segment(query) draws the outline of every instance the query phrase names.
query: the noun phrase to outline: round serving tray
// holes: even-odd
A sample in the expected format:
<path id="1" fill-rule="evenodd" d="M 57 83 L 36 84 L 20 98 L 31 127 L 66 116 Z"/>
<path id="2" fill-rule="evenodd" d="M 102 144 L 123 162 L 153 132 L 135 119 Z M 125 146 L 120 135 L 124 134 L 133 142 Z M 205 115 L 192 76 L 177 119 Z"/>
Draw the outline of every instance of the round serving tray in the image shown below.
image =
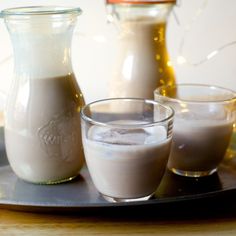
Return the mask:
<path id="1" fill-rule="evenodd" d="M 218 205 L 220 199 L 221 205 L 229 203 L 229 199 L 236 199 L 236 159 L 226 160 L 220 165 L 219 172 L 207 177 L 191 178 L 178 176 L 167 170 L 166 171 L 162 181 L 153 198 L 147 201 L 143 201 L 120 203 L 111 203 L 102 198 L 95 188 L 85 165 L 80 174 L 77 178 L 70 182 L 54 185 L 39 185 L 28 183 L 16 177 L 9 165 L 6 155 L 4 145 L 4 139 L 3 130 L 0 128 L 0 207 L 17 210 L 32 211 L 74 211 L 92 209 L 102 209 L 107 208 L 111 209 L 118 208 L 123 208 L 127 209 L 130 207 L 138 208 L 139 207 L 150 207 L 150 209 L 154 209 L 158 208 L 163 210 L 168 207 L 180 204 L 182 206 L 190 204 L 193 207 L 194 202 L 208 206 L 211 204 Z"/>

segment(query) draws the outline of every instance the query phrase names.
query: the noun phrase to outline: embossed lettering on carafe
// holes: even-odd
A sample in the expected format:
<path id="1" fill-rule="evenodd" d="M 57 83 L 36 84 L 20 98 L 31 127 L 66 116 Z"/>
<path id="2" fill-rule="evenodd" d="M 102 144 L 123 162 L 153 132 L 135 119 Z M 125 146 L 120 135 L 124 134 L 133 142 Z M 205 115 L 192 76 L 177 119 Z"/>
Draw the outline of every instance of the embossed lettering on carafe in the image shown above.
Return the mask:
<path id="1" fill-rule="evenodd" d="M 69 111 L 68 111 L 53 117 L 47 124 L 38 129 L 38 136 L 40 140 L 41 147 L 47 154 L 49 158 L 59 159 L 57 161 L 70 161 L 71 155 L 73 151 L 73 147 L 79 144 L 79 140 L 80 130 L 78 126 L 78 115 L 74 109 Z"/>

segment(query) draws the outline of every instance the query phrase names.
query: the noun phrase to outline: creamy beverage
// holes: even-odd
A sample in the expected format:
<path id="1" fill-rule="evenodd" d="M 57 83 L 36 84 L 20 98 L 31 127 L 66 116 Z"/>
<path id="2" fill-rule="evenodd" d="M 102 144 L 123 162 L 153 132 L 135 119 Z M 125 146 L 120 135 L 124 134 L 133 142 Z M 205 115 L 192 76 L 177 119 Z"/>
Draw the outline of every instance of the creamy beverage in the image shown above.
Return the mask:
<path id="1" fill-rule="evenodd" d="M 173 139 L 172 148 L 168 164 L 168 168 L 176 172 L 182 173 L 193 172 L 206 172 L 210 171 L 211 173 L 215 171 L 222 160 L 223 159 L 231 137 L 233 128 L 233 123 L 232 119 L 230 120 L 199 120 L 195 119 L 189 120 L 184 119 L 176 118 L 174 123 L 173 134 Z"/>
<path id="2" fill-rule="evenodd" d="M 106 196 L 119 199 L 133 199 L 140 198 L 151 195 L 155 192 L 160 182 L 165 170 L 170 150 L 171 139 L 167 137 L 167 130 L 162 126 L 156 126 L 152 127 L 127 129 L 98 126 L 93 125 L 89 129 L 87 134 L 83 133 L 83 143 L 87 165 L 93 181 L 99 192 Z M 125 124 L 129 125 L 133 123 L 137 124 L 137 121 L 122 120 L 110 122 L 107 124 Z"/>
<path id="3" fill-rule="evenodd" d="M 24 180 L 36 183 L 44 183 L 59 182 L 76 176 L 83 165 L 83 156 L 80 127 L 80 117 L 79 113 L 83 100 L 73 74 L 64 76 L 49 78 L 27 80 L 18 88 L 17 81 L 13 89 L 8 104 L 6 112 L 5 138 L 7 155 L 11 166 L 16 174 Z"/>
<path id="4" fill-rule="evenodd" d="M 217 171 L 219 165 L 225 156 L 232 135 L 235 118 L 236 95 L 234 91 L 212 85 L 196 84 L 179 84 L 175 86 L 163 86 L 158 88 L 154 93 L 156 100 L 172 107 L 175 111 L 175 115 L 173 129 L 173 139 L 170 157 L 168 164 L 168 168 L 173 172 L 182 176 L 195 177 L 207 176 Z"/>
<path id="5" fill-rule="evenodd" d="M 165 84 L 175 84 L 175 77 L 173 69 L 170 63 L 165 40 L 166 25 L 165 20 L 148 17 L 135 17 L 137 18 L 127 19 L 121 22 L 120 25 L 121 34 L 117 44 L 118 51 L 115 62 L 115 66 L 113 76 L 110 85 L 110 97 L 139 97 L 153 99 L 153 91 L 159 86 Z"/>

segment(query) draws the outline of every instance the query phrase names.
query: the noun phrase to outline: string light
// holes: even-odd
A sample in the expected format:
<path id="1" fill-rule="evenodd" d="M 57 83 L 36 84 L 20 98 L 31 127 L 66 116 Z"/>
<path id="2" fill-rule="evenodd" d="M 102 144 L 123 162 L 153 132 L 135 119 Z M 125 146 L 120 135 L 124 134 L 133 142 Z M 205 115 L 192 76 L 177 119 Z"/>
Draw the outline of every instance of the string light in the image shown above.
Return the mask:
<path id="1" fill-rule="evenodd" d="M 184 65 L 186 64 L 192 66 L 198 66 L 203 64 L 209 61 L 220 53 L 227 48 L 231 47 L 236 45 L 236 40 L 234 41 L 229 42 L 223 45 L 209 53 L 203 58 L 196 62 L 192 62 L 187 59 L 184 55 L 185 42 L 186 42 L 188 34 L 192 31 L 194 27 L 193 26 L 198 19 L 205 10 L 207 7 L 209 0 L 203 0 L 198 8 L 196 9 L 194 14 L 189 23 L 184 26 L 180 21 L 177 13 L 175 9 L 172 12 L 172 13 L 177 24 L 180 28 L 184 29 L 183 37 L 182 37 L 178 50 L 178 55 L 176 59 L 176 63 L 179 65 Z M 107 21 L 114 24 L 115 22 L 114 16 L 109 12 L 108 11 L 107 17 Z M 0 65 L 7 63 L 12 57 L 12 55 L 8 55 L 0 61 Z M 105 38 L 100 35 L 96 37 L 93 37 L 94 40 L 100 42 L 106 42 Z M 183 1 L 181 0 L 177 0 L 176 5 L 177 8 L 181 8 L 183 5 Z M 81 36 L 80 32 L 78 34 Z"/>
<path id="2" fill-rule="evenodd" d="M 184 50 L 185 44 L 187 37 L 191 30 L 193 30 L 193 26 L 198 19 L 207 7 L 209 0 L 204 0 L 200 5 L 200 7 L 196 9 L 195 13 L 191 19 L 190 23 L 188 24 L 184 27 L 181 23 L 179 19 L 178 15 L 174 9 L 173 14 L 173 15 L 176 22 L 178 26 L 184 29 L 184 33 L 178 49 L 178 55 L 176 61 L 178 65 L 182 65 L 187 64 L 191 66 L 198 66 L 203 64 L 207 62 L 213 58 L 225 49 L 236 45 L 236 41 L 232 41 L 225 44 L 216 49 L 208 54 L 203 58 L 200 60 L 196 62 L 191 62 L 185 57 L 183 52 Z M 182 1 L 178 0 L 176 5 L 177 7 L 181 7 L 182 5 Z"/>

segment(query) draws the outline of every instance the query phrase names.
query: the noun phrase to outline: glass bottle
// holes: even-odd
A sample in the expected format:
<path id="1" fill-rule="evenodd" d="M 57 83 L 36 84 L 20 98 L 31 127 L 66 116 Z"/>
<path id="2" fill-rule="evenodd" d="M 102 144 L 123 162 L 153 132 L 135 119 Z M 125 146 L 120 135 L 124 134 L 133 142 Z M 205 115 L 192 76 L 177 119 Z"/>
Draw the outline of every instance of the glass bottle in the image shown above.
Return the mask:
<path id="1" fill-rule="evenodd" d="M 51 184 L 70 180 L 78 175 L 84 161 L 80 131 L 80 109 L 84 102 L 83 97 L 74 75 L 71 62 L 71 43 L 73 32 L 78 16 L 82 11 L 78 8 L 52 7 L 41 6 L 43 7 L 27 7 L 6 9 L 1 12 L 1 16 L 4 20 L 8 30 L 12 42 L 14 55 L 14 74 L 13 83 L 8 96 L 5 114 L 5 142 L 8 159 L 11 166 L 16 175 L 24 180 L 35 183 Z"/>
<path id="2" fill-rule="evenodd" d="M 153 99 L 153 92 L 158 86 L 167 84 L 171 85 L 175 83 L 175 76 L 167 50 L 166 43 L 166 32 L 167 18 L 173 7 L 176 1 L 174 0 L 148 0 L 144 1 L 138 0 L 107 0 L 108 15 L 108 19 L 110 19 L 119 31 L 119 34 L 117 42 L 117 52 L 115 56 L 115 61 L 109 87 L 109 97 L 137 97 Z"/>

